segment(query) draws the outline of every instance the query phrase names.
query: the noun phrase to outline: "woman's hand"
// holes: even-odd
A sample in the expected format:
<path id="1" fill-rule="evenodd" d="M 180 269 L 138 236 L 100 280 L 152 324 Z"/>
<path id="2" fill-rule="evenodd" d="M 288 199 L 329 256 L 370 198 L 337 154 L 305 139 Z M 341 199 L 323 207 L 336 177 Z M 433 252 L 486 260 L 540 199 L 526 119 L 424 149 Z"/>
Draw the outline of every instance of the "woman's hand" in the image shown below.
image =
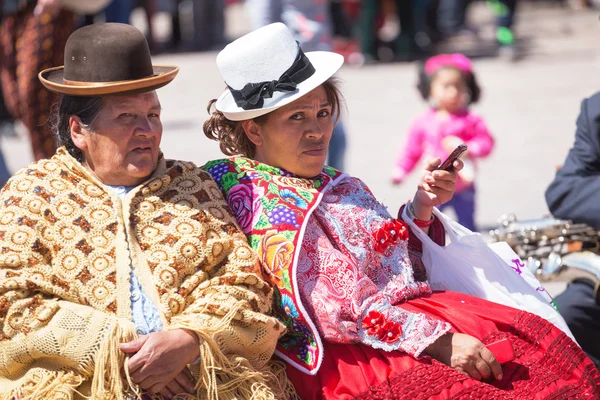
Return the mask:
<path id="1" fill-rule="evenodd" d="M 182 388 L 184 392 L 192 393 L 194 388 L 189 375 L 186 375 L 187 365 L 192 363 L 199 357 L 199 338 L 191 332 L 181 329 L 167 331 L 152 333 L 120 345 L 121 350 L 131 355 L 128 365 L 129 373 L 133 382 L 152 394 L 173 395 L 181 392 Z"/>
<path id="2" fill-rule="evenodd" d="M 164 399 L 169 399 L 174 398 L 177 394 L 186 393 L 194 394 L 194 379 L 191 373 L 188 368 L 184 368 L 184 370 L 179 374 L 170 382 L 158 393 L 162 395 Z"/>
<path id="3" fill-rule="evenodd" d="M 477 380 L 487 379 L 493 376 L 498 380 L 502 380 L 502 368 L 494 356 L 484 345 L 481 341 L 469 335 L 457 333 L 447 333 L 441 337 L 424 350 L 426 354 L 445 364 L 454 368 L 458 371 L 470 376 Z"/>
<path id="4" fill-rule="evenodd" d="M 433 207 L 438 206 L 447 202 L 451 199 L 454 193 L 457 177 L 457 172 L 463 168 L 463 162 L 457 159 L 453 164 L 453 168 L 449 171 L 443 170 L 436 170 L 441 161 L 438 157 L 429 161 L 425 169 L 426 171 L 420 182 L 412 203 L 414 214 L 417 219 L 427 221 L 431 218 Z"/>

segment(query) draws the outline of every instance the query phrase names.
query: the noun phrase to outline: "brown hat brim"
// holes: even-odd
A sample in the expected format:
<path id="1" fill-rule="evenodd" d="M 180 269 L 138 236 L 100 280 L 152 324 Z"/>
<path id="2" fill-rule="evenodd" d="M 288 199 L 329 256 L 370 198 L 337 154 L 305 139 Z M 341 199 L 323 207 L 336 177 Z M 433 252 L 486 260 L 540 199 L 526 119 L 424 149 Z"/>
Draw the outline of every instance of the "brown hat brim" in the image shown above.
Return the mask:
<path id="1" fill-rule="evenodd" d="M 155 90 L 171 82 L 175 77 L 179 71 L 179 67 L 175 66 L 161 65 L 153 65 L 153 69 L 154 75 L 145 78 L 134 80 L 111 82 L 76 82 L 64 80 L 64 66 L 46 69 L 39 73 L 38 77 L 44 86 L 48 89 L 59 94 L 75 96 L 97 96 L 135 92 L 141 92 Z"/>

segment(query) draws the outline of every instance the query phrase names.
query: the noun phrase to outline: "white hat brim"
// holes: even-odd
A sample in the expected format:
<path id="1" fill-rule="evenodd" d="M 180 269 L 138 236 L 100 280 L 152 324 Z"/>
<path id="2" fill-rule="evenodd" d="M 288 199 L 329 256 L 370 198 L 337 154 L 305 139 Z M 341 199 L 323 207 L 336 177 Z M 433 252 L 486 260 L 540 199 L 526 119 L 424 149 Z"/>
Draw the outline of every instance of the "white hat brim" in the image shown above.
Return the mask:
<path id="1" fill-rule="evenodd" d="M 226 118 L 232 121 L 241 121 L 255 118 L 273 111 L 296 100 L 319 86 L 336 73 L 343 66 L 344 58 L 342 55 L 332 52 L 322 51 L 307 52 L 306 55 L 315 69 L 315 73 L 304 81 L 297 85 L 296 91 L 290 92 L 275 92 L 272 98 L 264 98 L 263 108 L 251 110 L 245 110 L 237 105 L 231 93 L 228 89 L 220 96 L 215 105 L 217 110 L 221 111 Z"/>

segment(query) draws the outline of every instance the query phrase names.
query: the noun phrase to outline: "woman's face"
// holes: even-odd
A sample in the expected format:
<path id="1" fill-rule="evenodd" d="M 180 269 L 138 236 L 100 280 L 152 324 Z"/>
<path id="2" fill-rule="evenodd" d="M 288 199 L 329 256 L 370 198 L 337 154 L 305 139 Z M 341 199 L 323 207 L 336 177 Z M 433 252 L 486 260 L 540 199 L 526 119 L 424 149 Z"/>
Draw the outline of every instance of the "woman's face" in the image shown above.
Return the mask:
<path id="1" fill-rule="evenodd" d="M 436 102 L 440 109 L 453 113 L 457 112 L 465 108 L 468 102 L 468 89 L 463 74 L 458 70 L 454 68 L 443 68 L 436 72 L 431 84 L 431 96 Z"/>
<path id="2" fill-rule="evenodd" d="M 322 85 L 297 100 L 270 113 L 265 123 L 257 124 L 252 121 L 244 121 L 244 128 L 249 138 L 256 146 L 255 159 L 272 166 L 284 169 L 298 176 L 309 178 L 319 174 L 326 162 L 329 144 L 334 126 L 332 111 L 332 106 Z"/>
<path id="3" fill-rule="evenodd" d="M 109 185 L 117 185 L 132 186 L 140 184 L 150 176 L 157 166 L 160 150 L 160 145 L 162 134 L 162 125 L 160 119 L 161 107 L 155 91 L 142 94 L 129 96 L 106 96 L 103 107 L 89 129 L 79 123 L 79 118 L 74 116 L 70 118 L 71 133 L 74 144 L 84 153 L 84 163 L 93 174 L 103 183 Z"/>

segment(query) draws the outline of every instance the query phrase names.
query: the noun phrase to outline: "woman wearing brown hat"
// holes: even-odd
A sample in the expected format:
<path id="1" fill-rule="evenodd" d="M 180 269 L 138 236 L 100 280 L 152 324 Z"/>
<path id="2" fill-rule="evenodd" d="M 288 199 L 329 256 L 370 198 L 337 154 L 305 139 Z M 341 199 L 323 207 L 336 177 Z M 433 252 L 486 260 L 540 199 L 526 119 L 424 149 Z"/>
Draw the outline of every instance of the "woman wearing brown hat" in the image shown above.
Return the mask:
<path id="1" fill-rule="evenodd" d="M 114 399 L 137 398 L 145 392 L 168 398 L 187 392 L 189 398 L 227 399 L 253 397 L 262 398 L 285 398 L 286 379 L 280 366 L 269 362 L 277 340 L 283 330 L 281 323 L 269 315 L 273 291 L 263 281 L 257 260 L 237 226 L 219 190 L 209 175 L 190 163 L 164 159 L 160 151 L 162 128 L 160 120 L 161 108 L 155 90 L 169 83 L 178 74 L 177 66 L 152 66 L 146 41 L 139 30 L 124 24 L 101 24 L 81 28 L 72 34 L 65 47 L 65 66 L 42 71 L 39 78 L 48 89 L 63 95 L 55 128 L 62 146 L 53 158 L 32 164 L 14 175 L 0 194 L 0 399 Z"/>
<path id="2" fill-rule="evenodd" d="M 284 24 L 272 24 L 244 36 L 227 46 L 217 57 L 217 64 L 228 87 L 219 99 L 210 103 L 211 116 L 204 126 L 206 136 L 220 141 L 221 149 L 233 158 L 208 162 L 205 167 L 222 189 L 240 225 L 264 265 L 269 279 L 277 289 L 275 312 L 288 329 L 278 342 L 276 354 L 288 363 L 287 373 L 302 399 L 520 399 L 600 399 L 600 374 L 574 341 L 549 322 L 532 314 L 452 291 L 432 293 L 421 257 L 421 246 L 400 217 L 395 219 L 361 181 L 324 165 L 337 111 L 340 106 L 340 93 L 333 76 L 343 62 L 342 56 L 327 52 L 303 53 Z M 442 246 L 445 235 L 443 223 L 433 216 L 433 206 L 449 201 L 455 189 L 456 171 L 437 170 L 440 159 L 431 161 L 412 202 L 405 208 L 416 225 Z M 463 167 L 461 161 L 454 161 L 455 170 Z"/>

